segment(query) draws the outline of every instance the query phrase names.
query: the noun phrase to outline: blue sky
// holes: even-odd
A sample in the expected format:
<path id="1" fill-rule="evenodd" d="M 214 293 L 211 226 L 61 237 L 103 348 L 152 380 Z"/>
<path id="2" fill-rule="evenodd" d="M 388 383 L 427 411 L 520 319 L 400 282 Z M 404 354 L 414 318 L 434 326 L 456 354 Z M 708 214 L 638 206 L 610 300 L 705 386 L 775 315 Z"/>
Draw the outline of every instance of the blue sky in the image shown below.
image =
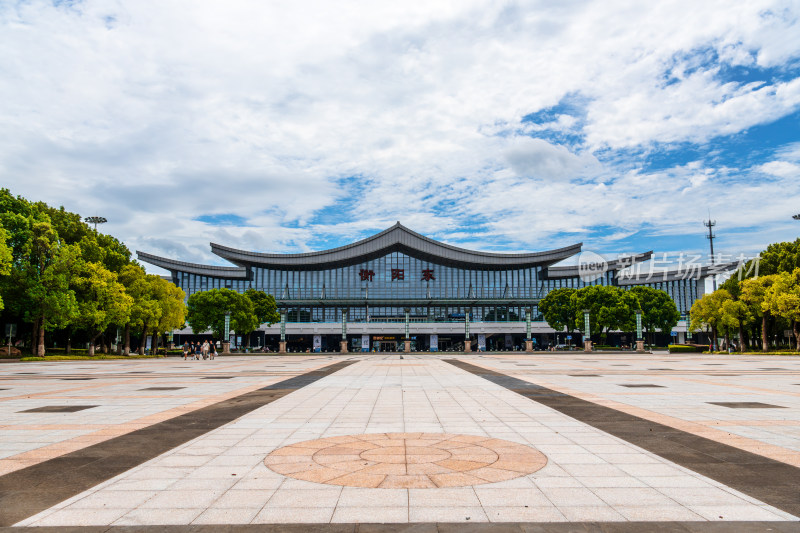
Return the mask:
<path id="1" fill-rule="evenodd" d="M 130 248 L 189 261 L 222 264 L 209 250 L 208 242 L 267 252 L 301 252 L 343 245 L 385 229 L 398 220 L 415 231 L 463 247 L 503 252 L 536 251 L 583 242 L 584 248 L 608 255 L 653 250 L 672 254 L 706 252 L 703 219 L 716 219 L 717 250 L 730 256 L 755 253 L 772 241 L 796 239 L 800 225 L 790 217 L 800 211 L 800 6 L 793 1 L 539 2 L 305 2 L 283 3 L 97 0 L 61 2 L 29 0 L 0 2 L 0 174 L 13 193 L 110 220 L 102 229 L 124 240 Z"/>

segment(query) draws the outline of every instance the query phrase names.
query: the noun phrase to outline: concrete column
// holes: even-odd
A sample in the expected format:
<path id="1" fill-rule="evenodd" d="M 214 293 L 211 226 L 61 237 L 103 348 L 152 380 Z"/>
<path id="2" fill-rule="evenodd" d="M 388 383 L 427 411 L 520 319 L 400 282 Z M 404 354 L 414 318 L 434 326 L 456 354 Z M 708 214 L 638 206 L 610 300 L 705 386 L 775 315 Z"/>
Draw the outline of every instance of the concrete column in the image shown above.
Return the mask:
<path id="1" fill-rule="evenodd" d="M 636 353 L 645 353 L 644 344 L 644 340 L 637 340 L 636 343 Z"/>
<path id="2" fill-rule="evenodd" d="M 411 349 L 411 343 L 410 339 L 406 339 L 405 341 L 404 339 L 404 352 L 406 353 L 410 353 Z"/>
<path id="3" fill-rule="evenodd" d="M 533 341 L 531 340 L 526 340 L 525 343 L 525 351 L 528 352 L 533 352 Z"/>
<path id="4" fill-rule="evenodd" d="M 222 353 L 225 354 L 230 354 L 230 342 L 228 341 L 223 341 L 222 344 Z"/>
<path id="5" fill-rule="evenodd" d="M 592 350 L 592 341 L 588 340 L 584 341 L 584 351 L 587 352 L 591 352 Z"/>
<path id="6" fill-rule="evenodd" d="M 348 353 L 348 349 L 347 342 L 346 340 L 342 340 L 341 342 L 340 340 L 340 352 L 343 353 Z"/>
<path id="7" fill-rule="evenodd" d="M 279 342 L 279 349 L 278 353 L 286 353 L 286 341 L 284 340 L 280 341 Z"/>
<path id="8" fill-rule="evenodd" d="M 465 353 L 471 352 L 471 340 L 465 340 L 465 342 L 464 349 Z"/>

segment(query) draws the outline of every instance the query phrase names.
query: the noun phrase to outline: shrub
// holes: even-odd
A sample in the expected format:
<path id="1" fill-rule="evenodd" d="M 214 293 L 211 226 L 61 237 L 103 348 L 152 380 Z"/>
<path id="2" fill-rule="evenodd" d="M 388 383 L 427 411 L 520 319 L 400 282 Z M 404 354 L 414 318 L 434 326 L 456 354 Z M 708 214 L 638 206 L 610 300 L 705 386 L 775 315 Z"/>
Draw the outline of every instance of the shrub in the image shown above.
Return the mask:
<path id="1" fill-rule="evenodd" d="M 668 349 L 670 353 L 701 353 L 709 350 L 709 345 L 698 345 L 695 344 L 691 345 L 669 345 Z"/>

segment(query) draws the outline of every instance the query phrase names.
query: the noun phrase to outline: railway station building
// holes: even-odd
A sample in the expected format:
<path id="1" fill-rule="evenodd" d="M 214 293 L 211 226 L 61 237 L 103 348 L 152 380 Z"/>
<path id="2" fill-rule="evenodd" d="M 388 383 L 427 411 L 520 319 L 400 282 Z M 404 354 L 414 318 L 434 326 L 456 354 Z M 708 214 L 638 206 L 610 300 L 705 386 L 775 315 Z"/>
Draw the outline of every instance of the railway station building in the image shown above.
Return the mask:
<path id="1" fill-rule="evenodd" d="M 201 291 L 223 287 L 242 292 L 252 287 L 275 296 L 282 322 L 260 327 L 256 339 L 271 351 L 404 351 L 407 341 L 411 351 L 511 350 L 542 349 L 555 344 L 580 344 L 567 332 L 555 332 L 543 319 L 537 305 L 548 292 L 563 287 L 579 288 L 593 284 L 628 286 L 647 285 L 667 292 L 685 316 L 694 301 L 704 293 L 705 278 L 721 270 L 703 266 L 691 272 L 665 271 L 655 276 L 635 268 L 652 257 L 652 251 L 595 264 L 589 277 L 584 264 L 561 264 L 581 253 L 582 243 L 561 248 L 529 253 L 493 253 L 466 249 L 439 242 L 408 229 L 399 223 L 379 233 L 346 246 L 310 253 L 287 254 L 246 251 L 212 243 L 211 251 L 236 266 L 208 266 L 137 252 L 138 259 L 170 271 L 172 281 L 189 295 Z M 685 320 L 678 327 L 676 342 L 684 340 Z M 623 332 L 618 340 L 631 343 Z"/>

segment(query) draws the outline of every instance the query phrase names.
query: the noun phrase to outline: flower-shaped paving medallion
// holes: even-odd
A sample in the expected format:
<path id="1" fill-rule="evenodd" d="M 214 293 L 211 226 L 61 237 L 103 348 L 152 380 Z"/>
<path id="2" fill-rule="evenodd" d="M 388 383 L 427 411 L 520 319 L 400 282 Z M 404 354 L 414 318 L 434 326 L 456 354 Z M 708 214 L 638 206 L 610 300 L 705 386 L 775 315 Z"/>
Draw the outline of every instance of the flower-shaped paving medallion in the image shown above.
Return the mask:
<path id="1" fill-rule="evenodd" d="M 276 449 L 265 458 L 265 465 L 275 472 L 297 479 L 333 485 L 378 488 L 429 488 L 466 486 L 503 481 L 526 475 L 537 471 L 546 465 L 547 459 L 542 453 L 528 446 L 495 438 L 465 435 L 429 433 L 381 433 L 333 437 L 302 442 Z"/>

